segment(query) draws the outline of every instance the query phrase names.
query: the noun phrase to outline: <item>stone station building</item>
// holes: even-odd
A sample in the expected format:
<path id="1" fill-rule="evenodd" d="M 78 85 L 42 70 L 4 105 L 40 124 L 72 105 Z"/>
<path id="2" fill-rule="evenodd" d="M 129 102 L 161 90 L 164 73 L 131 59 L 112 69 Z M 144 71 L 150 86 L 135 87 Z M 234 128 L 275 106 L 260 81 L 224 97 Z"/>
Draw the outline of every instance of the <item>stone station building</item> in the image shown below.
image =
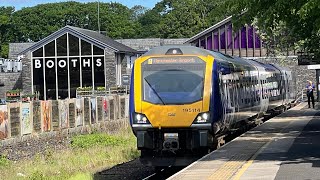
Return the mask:
<path id="1" fill-rule="evenodd" d="M 22 57 L 22 81 L 24 94 L 30 94 L 39 93 L 40 99 L 57 99 L 72 98 L 76 96 L 76 87 L 87 87 L 91 86 L 92 88 L 103 87 L 107 88 L 121 84 L 121 78 L 123 74 L 126 74 L 127 62 L 128 59 L 135 59 L 138 55 L 137 51 L 106 36 L 95 31 L 88 30 L 70 26 L 66 26 L 19 53 Z"/>

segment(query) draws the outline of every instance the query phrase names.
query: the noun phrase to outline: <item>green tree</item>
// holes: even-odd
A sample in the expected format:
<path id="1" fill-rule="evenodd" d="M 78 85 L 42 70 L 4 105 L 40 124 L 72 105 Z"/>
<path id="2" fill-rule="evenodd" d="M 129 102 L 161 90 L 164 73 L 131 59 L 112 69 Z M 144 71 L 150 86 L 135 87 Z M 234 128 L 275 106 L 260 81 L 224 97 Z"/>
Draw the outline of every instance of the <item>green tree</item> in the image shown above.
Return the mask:
<path id="1" fill-rule="evenodd" d="M 142 31 L 141 36 L 146 37 L 178 38 L 187 38 L 192 36 L 196 34 L 209 27 L 220 20 L 224 17 L 223 15 L 217 16 L 212 16 L 213 12 L 218 8 L 222 0 L 218 0 L 214 1 L 210 0 L 163 0 L 156 4 L 154 8 L 145 12 L 143 16 L 139 18 L 139 22 L 141 23 L 142 27 Z"/>
<path id="2" fill-rule="evenodd" d="M 0 53 L 1 51 L 0 57 L 8 58 L 8 44 L 12 39 L 10 32 L 12 27 L 11 21 L 11 17 L 14 11 L 14 7 L 0 7 Z"/>
<path id="3" fill-rule="evenodd" d="M 253 22 L 260 29 L 261 33 L 270 45 L 275 48 L 292 48 L 299 46 L 306 48 L 306 50 L 320 54 L 320 5 L 320 0 L 262 0 L 258 1 L 246 0 L 226 0 L 221 9 L 229 9 L 231 14 L 233 14 L 233 21 L 238 27 L 244 24 Z M 218 14 L 222 14 L 221 10 Z"/>
<path id="4" fill-rule="evenodd" d="M 32 7 L 24 8 L 18 11 L 13 14 L 12 22 L 15 28 L 15 32 L 14 36 L 16 42 L 38 41 L 61 28 L 67 25 L 98 31 L 98 12 L 97 10 L 98 6 L 97 2 L 90 3 L 68 2 L 62 2 L 60 3 L 53 3 L 43 4 Z M 136 35 L 135 29 L 139 29 L 139 23 L 132 18 L 132 11 L 124 5 L 117 3 L 100 3 L 100 19 L 101 31 L 106 31 L 108 36 L 115 38 L 126 38 L 135 37 Z"/>

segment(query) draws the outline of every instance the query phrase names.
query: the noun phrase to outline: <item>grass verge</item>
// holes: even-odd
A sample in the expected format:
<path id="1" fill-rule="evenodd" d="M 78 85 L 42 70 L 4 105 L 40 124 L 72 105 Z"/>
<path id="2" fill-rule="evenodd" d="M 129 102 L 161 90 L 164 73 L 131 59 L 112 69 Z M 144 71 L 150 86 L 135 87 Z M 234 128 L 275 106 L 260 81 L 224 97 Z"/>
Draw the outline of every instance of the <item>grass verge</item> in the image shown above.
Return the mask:
<path id="1" fill-rule="evenodd" d="M 115 165 L 124 162 L 126 162 L 139 156 L 139 153 L 136 149 L 136 140 L 130 129 L 126 129 L 116 134 L 112 135 L 97 133 L 86 135 L 81 135 L 73 137 L 71 147 L 67 149 L 58 151 L 48 150 L 42 155 L 37 155 L 31 159 L 14 162 L 8 160 L 0 156 L 0 179 L 78 179 L 92 179 L 92 174 L 98 171 Z"/>

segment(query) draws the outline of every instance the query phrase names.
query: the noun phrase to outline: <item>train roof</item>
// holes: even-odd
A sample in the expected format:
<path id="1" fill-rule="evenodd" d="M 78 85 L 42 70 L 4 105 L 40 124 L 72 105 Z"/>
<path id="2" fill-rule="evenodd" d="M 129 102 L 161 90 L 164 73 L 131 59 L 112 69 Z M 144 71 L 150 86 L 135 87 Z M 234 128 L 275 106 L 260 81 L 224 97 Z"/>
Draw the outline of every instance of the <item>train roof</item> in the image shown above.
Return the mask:
<path id="1" fill-rule="evenodd" d="M 220 62 L 231 63 L 238 65 L 239 65 L 251 67 L 254 66 L 251 64 L 245 59 L 238 57 L 233 57 L 229 55 L 224 54 L 220 52 L 212 50 L 212 51 L 197 47 L 189 45 L 167 45 L 163 46 L 159 46 L 153 48 L 149 51 L 142 55 L 145 56 L 151 56 L 156 55 L 154 56 L 161 55 L 168 55 L 169 50 L 175 49 L 182 54 L 189 55 L 206 56 L 210 55 L 214 57 L 216 60 Z M 270 68 L 270 66 L 265 66 L 266 64 L 259 62 L 258 63 L 265 68 Z"/>
<path id="2" fill-rule="evenodd" d="M 206 49 L 199 48 L 189 45 L 168 45 L 164 46 L 160 46 L 152 48 L 150 51 L 146 52 L 143 56 L 161 55 L 166 55 L 169 49 L 180 49 L 183 54 L 190 55 L 200 55 L 205 56 L 210 55 L 210 51 L 204 50 Z"/>

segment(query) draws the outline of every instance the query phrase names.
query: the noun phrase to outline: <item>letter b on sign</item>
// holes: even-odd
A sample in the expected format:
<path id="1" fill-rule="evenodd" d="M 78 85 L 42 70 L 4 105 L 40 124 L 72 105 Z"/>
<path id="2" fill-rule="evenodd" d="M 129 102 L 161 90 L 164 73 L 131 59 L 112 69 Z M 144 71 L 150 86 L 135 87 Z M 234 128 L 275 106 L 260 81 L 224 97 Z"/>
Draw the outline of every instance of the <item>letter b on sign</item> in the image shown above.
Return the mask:
<path id="1" fill-rule="evenodd" d="M 41 61 L 39 59 L 35 59 L 35 68 L 41 68 Z"/>

